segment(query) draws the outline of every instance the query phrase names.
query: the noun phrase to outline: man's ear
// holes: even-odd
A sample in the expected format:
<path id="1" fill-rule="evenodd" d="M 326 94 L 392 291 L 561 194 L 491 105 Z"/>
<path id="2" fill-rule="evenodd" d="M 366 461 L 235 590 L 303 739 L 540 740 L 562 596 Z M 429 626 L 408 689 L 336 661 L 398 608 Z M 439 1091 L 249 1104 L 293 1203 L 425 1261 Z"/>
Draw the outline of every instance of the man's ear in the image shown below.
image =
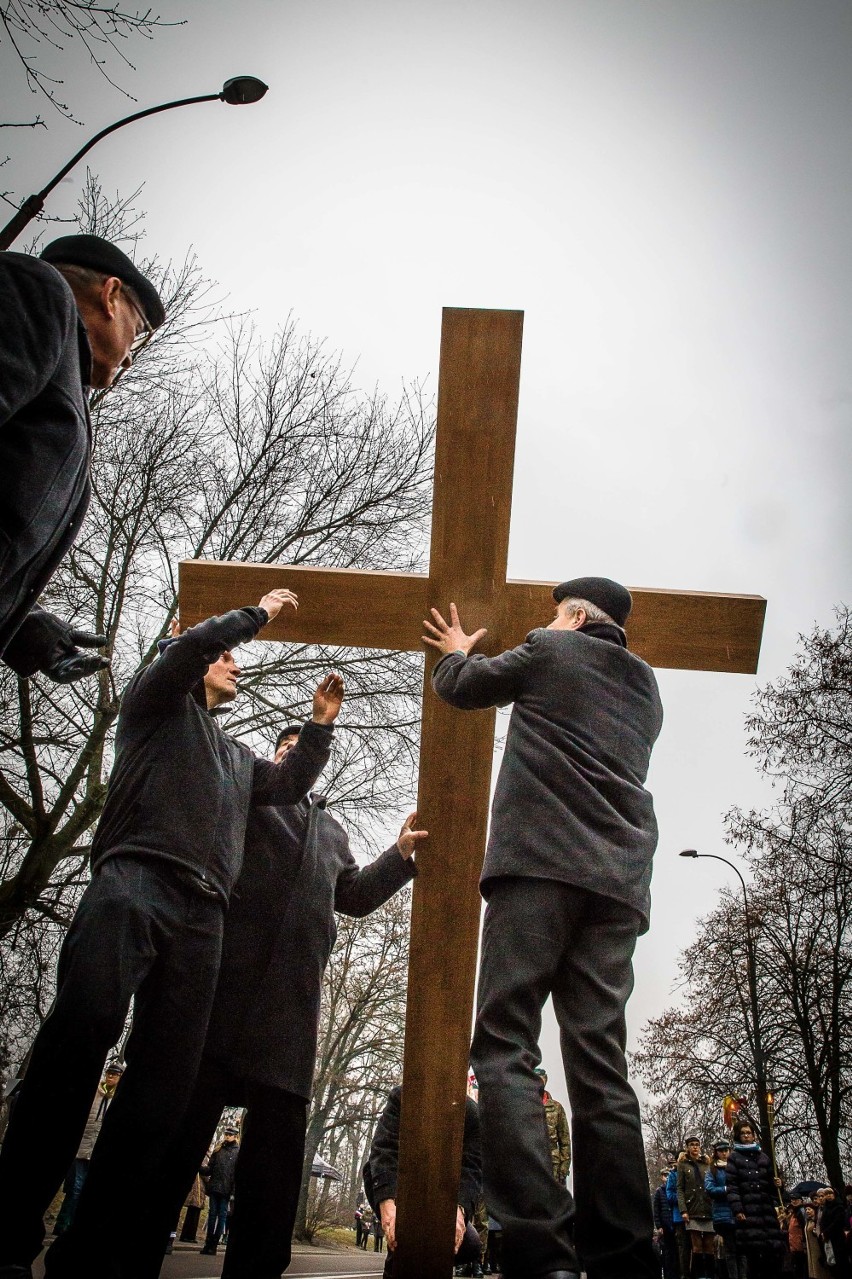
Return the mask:
<path id="1" fill-rule="evenodd" d="M 109 319 L 113 319 L 117 312 L 119 295 L 122 288 L 122 282 L 116 277 L 107 277 L 103 282 L 99 290 L 98 299 L 101 310 Z"/>

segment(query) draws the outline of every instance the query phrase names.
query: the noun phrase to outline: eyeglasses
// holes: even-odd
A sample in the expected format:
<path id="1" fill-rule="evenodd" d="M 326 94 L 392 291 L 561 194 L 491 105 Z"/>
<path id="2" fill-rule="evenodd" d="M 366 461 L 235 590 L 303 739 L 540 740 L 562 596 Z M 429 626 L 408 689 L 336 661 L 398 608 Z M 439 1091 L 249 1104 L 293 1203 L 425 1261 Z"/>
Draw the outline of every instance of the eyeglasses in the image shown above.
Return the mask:
<path id="1" fill-rule="evenodd" d="M 131 346 L 131 354 L 135 355 L 148 341 L 153 332 L 145 315 L 126 286 L 122 285 L 122 291 L 124 295 L 136 314 L 138 320 L 135 337 Z"/>

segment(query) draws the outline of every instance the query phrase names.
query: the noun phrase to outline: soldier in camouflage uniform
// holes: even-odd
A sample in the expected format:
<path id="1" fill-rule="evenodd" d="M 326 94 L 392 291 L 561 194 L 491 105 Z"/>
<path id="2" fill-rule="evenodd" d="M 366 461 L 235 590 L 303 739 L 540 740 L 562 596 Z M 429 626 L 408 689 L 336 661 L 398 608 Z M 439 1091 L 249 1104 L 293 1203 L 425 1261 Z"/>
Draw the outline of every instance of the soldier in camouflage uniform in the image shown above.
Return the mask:
<path id="1" fill-rule="evenodd" d="M 564 1107 L 550 1095 L 546 1088 L 548 1076 L 546 1070 L 540 1066 L 535 1072 L 540 1076 L 544 1088 L 543 1097 L 547 1129 L 550 1142 L 554 1177 L 560 1184 L 565 1185 L 571 1164 L 571 1145 L 569 1125 Z"/>

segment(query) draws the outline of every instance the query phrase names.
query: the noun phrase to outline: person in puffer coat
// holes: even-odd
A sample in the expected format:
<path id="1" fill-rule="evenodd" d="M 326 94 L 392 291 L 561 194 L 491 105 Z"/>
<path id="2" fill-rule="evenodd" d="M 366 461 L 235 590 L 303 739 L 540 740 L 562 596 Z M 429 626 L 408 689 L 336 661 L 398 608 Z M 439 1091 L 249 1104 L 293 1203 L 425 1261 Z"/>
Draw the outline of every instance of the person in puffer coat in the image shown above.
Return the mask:
<path id="1" fill-rule="evenodd" d="M 749 1276 L 754 1279 L 761 1275 L 773 1275 L 779 1270 L 784 1241 L 775 1210 L 776 1187 L 770 1159 L 756 1140 L 754 1130 L 749 1120 L 739 1120 L 733 1127 L 733 1146 L 726 1168 L 726 1187 L 728 1203 L 734 1215 L 738 1252 L 746 1257 Z"/>

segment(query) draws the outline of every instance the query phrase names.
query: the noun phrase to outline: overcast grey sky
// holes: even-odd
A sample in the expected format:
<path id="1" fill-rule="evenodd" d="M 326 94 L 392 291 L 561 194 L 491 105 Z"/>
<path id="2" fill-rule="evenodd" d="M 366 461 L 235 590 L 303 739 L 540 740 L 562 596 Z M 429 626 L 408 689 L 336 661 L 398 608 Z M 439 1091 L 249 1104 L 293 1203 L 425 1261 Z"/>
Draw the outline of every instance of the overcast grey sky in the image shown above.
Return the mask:
<path id="1" fill-rule="evenodd" d="M 799 631 L 830 622 L 833 604 L 852 598 L 849 483 L 851 410 L 852 9 L 846 0 L 278 0 L 166 0 L 158 10 L 189 21 L 129 50 L 138 69 L 122 77 L 142 105 L 215 89 L 232 73 L 256 73 L 272 86 L 262 104 L 237 110 L 213 103 L 134 125 L 101 144 L 92 162 L 107 188 L 128 192 L 143 181 L 149 251 L 181 258 L 190 244 L 238 308 L 252 308 L 268 332 L 289 312 L 357 364 L 357 382 L 394 392 L 402 379 L 436 377 L 441 306 L 518 307 L 526 312 L 510 576 L 544 579 L 599 572 L 633 585 L 760 593 L 770 601 L 758 682 L 776 678 L 791 657 Z M 745 676 L 660 671 L 667 719 L 650 772 L 662 832 L 655 870 L 653 926 L 638 948 L 630 1033 L 668 1002 L 679 952 L 727 874 L 718 863 L 684 863 L 675 856 L 684 845 L 720 852 L 724 810 L 765 804 L 768 791 L 743 755 L 743 718 L 756 680 Z M 86 131 L 45 113 L 51 129 L 2 139 L 13 154 L 3 180 L 21 195 L 39 187 L 88 134 L 134 108 L 79 67 L 67 86 Z M 25 118 L 31 108 L 3 45 L 4 118 Z M 544 1044 L 555 1092 L 563 1091 L 556 1039 L 549 1025 Z M 78 182 L 64 184 L 52 208 L 70 207 Z"/>

